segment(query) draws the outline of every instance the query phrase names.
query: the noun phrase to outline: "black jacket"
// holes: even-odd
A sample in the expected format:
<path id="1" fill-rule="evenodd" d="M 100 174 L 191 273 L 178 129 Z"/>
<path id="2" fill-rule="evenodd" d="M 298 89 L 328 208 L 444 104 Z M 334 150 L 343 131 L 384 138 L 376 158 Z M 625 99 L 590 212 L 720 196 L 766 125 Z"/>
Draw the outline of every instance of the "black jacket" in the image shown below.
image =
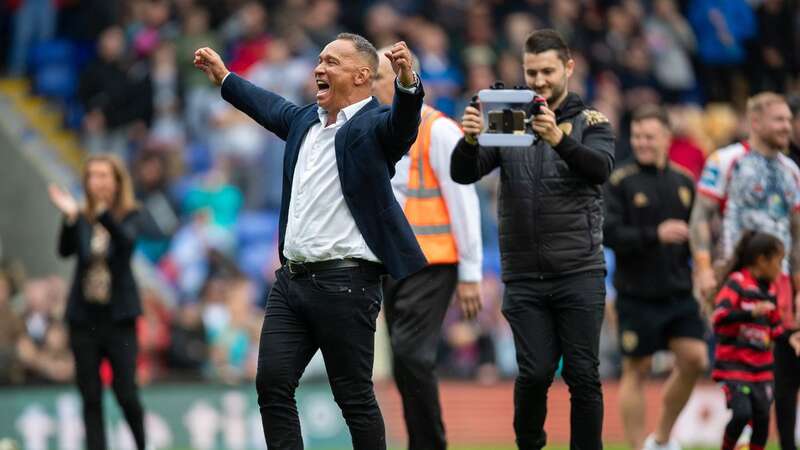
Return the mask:
<path id="1" fill-rule="evenodd" d="M 634 161 L 622 166 L 613 172 L 605 189 L 606 211 L 605 244 L 615 251 L 616 261 L 614 284 L 620 296 L 657 300 L 682 295 L 691 295 L 692 283 L 689 264 L 690 254 L 688 243 L 678 244 L 663 244 L 659 241 L 657 230 L 659 224 L 668 219 L 678 219 L 688 223 L 695 194 L 693 178 L 683 170 L 671 164 L 661 171 L 652 166 L 643 166 Z"/>
<path id="2" fill-rule="evenodd" d="M 563 140 L 554 149 L 540 139 L 529 148 L 514 148 L 484 147 L 469 145 L 463 138 L 458 144 L 451 157 L 451 175 L 454 181 L 464 184 L 473 183 L 497 167 L 501 168 L 501 181 L 498 210 L 499 235 L 503 281 L 551 278 L 591 270 L 604 270 L 605 264 L 602 249 L 603 210 L 601 185 L 605 182 L 614 165 L 614 136 L 608 120 L 599 112 L 589 109 L 576 94 L 570 93 L 555 112 L 558 125 L 565 133 Z"/>
<path id="3" fill-rule="evenodd" d="M 105 227 L 110 236 L 107 260 L 111 277 L 110 313 L 113 320 L 118 321 L 134 318 L 141 314 L 141 303 L 131 266 L 131 259 L 137 234 L 140 226 L 140 213 L 136 212 L 129 213 L 121 222 L 117 220 L 107 211 L 98 217 L 98 222 Z M 92 232 L 92 225 L 82 213 L 73 225 L 62 224 L 58 250 L 60 256 L 65 257 L 77 254 L 77 262 L 67 304 L 66 317 L 72 323 L 88 322 L 96 318 L 97 307 L 85 301 L 82 289 L 82 282 L 90 261 L 90 243 Z"/>

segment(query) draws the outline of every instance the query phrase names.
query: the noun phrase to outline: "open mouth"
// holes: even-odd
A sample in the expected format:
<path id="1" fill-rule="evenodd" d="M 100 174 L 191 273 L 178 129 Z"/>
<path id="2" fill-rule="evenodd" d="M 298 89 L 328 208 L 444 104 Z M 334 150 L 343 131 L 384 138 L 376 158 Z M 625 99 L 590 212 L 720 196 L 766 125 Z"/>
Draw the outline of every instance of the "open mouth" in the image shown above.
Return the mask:
<path id="1" fill-rule="evenodd" d="M 325 94 L 329 93 L 330 85 L 326 82 L 322 80 L 318 79 L 317 78 L 316 82 L 318 90 L 317 95 L 318 98 Z"/>

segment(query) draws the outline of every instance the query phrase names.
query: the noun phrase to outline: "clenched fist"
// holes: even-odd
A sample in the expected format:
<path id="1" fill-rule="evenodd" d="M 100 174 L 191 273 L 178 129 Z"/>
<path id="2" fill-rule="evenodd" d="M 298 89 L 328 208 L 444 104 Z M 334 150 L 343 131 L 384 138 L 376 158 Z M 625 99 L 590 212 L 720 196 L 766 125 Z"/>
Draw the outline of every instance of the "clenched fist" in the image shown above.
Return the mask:
<path id="1" fill-rule="evenodd" d="M 412 59 L 411 54 L 405 42 L 401 41 L 393 45 L 384 55 L 388 58 L 391 63 L 393 70 L 398 77 L 401 86 L 407 87 L 415 84 L 416 80 L 412 67 Z"/>
<path id="2" fill-rule="evenodd" d="M 211 82 L 218 86 L 220 86 L 225 77 L 229 72 L 218 53 L 208 47 L 204 47 L 195 51 L 194 58 L 194 66 L 203 71 L 208 77 Z"/>

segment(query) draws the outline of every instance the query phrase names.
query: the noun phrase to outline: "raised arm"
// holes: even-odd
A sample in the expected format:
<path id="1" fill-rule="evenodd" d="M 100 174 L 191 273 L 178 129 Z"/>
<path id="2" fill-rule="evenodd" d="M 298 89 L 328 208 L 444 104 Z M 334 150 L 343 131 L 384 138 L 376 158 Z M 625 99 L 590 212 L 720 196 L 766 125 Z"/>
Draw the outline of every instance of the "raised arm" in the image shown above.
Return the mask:
<path id="1" fill-rule="evenodd" d="M 377 131 L 389 160 L 393 162 L 398 162 L 410 148 L 417 138 L 424 93 L 421 83 L 417 76 L 412 69 L 411 63 L 412 59 L 405 42 L 401 41 L 393 45 L 384 55 L 388 58 L 397 77 L 395 83 L 395 92 L 391 109 L 379 126 Z"/>
<path id="2" fill-rule="evenodd" d="M 115 251 L 122 250 L 126 252 L 132 252 L 137 237 L 139 225 L 140 216 L 138 211 L 129 213 L 124 219 L 119 220 L 112 215 L 109 210 L 106 210 L 97 217 L 97 221 L 107 230 L 114 245 Z"/>
<path id="3" fill-rule="evenodd" d="M 78 251 L 78 240 L 77 223 L 80 218 L 78 205 L 73 196 L 66 190 L 62 189 L 55 184 L 51 184 L 48 188 L 48 192 L 51 203 L 63 214 L 62 224 L 59 239 L 58 252 L 61 257 L 66 257 L 70 256 Z"/>
<path id="4" fill-rule="evenodd" d="M 204 46 L 195 52 L 194 65 L 205 73 L 213 84 L 221 86 L 222 97 L 234 106 L 283 140 L 287 138 L 290 127 L 300 109 L 301 108 L 278 95 L 256 86 L 228 70 L 221 58 L 213 49 Z"/>

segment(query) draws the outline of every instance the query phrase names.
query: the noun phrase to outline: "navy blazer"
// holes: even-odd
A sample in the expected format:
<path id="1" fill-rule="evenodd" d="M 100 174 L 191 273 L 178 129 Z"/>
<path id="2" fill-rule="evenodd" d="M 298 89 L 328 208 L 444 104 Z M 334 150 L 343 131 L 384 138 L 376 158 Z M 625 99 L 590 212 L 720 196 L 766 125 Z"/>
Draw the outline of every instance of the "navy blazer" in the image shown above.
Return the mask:
<path id="1" fill-rule="evenodd" d="M 416 141 L 424 92 L 420 83 L 415 95 L 396 89 L 392 106 L 381 106 L 374 97 L 336 132 L 335 149 L 338 172 L 345 201 L 367 245 L 386 267 L 392 278 L 401 279 L 423 268 L 427 262 L 401 207 L 393 194 L 390 181 L 395 172 L 395 165 Z M 231 73 L 222 83 L 222 97 L 230 103 L 286 142 L 283 166 L 283 186 L 279 226 L 279 249 L 281 261 L 285 262 L 283 250 L 294 171 L 304 138 L 311 127 L 320 121 L 317 103 L 298 106 Z"/>

